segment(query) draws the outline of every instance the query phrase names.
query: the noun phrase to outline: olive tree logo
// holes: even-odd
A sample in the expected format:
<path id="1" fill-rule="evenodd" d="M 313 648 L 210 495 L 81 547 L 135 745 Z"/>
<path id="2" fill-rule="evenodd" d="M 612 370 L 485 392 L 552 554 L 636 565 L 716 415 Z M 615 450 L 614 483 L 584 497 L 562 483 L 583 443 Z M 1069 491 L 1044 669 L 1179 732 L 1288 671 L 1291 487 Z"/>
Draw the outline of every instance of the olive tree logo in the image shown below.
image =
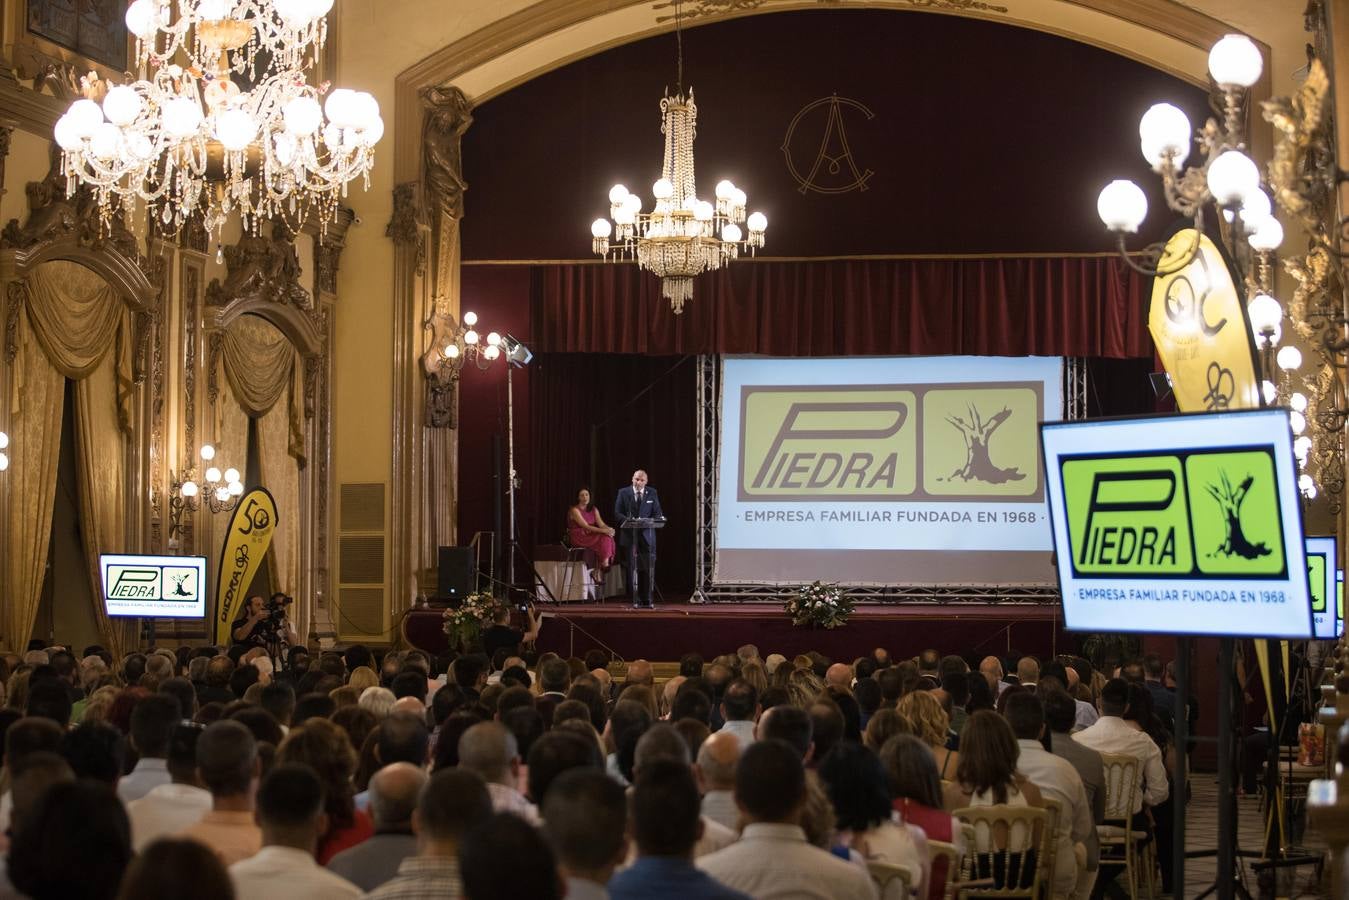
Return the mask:
<path id="1" fill-rule="evenodd" d="M 977 407 L 970 403 L 967 418 L 948 414 L 945 420 L 959 431 L 965 443 L 966 459 L 963 466 L 953 472 L 951 476 L 967 482 L 973 480 L 991 484 L 1001 484 L 1011 481 L 1020 481 L 1027 476 L 1017 467 L 1000 468 L 992 462 L 989 449 L 989 443 L 993 434 L 1012 414 L 1011 408 L 1006 407 L 988 419 L 983 419 Z"/>
<path id="2" fill-rule="evenodd" d="M 1265 542 L 1253 542 L 1247 538 L 1242 526 L 1241 508 L 1255 479 L 1253 475 L 1248 475 L 1234 488 L 1225 470 L 1219 470 L 1219 484 L 1208 483 L 1204 486 L 1207 492 L 1218 502 L 1225 520 L 1225 539 L 1215 551 L 1229 557 L 1237 556 L 1250 561 L 1270 554 L 1271 550 Z"/>

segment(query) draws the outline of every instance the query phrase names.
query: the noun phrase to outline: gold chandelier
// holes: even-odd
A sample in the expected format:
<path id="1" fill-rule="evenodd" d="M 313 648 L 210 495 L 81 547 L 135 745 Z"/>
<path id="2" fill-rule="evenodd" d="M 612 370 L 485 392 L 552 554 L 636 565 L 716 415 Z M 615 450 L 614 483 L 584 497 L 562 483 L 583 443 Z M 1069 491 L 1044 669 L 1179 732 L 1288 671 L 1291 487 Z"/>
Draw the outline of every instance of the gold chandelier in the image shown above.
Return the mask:
<path id="1" fill-rule="evenodd" d="M 123 84 L 110 84 L 92 73 L 82 80 L 82 96 L 57 123 L 54 137 L 62 149 L 70 193 L 82 183 L 93 188 L 105 226 L 117 214 L 129 216 L 141 201 L 160 225 L 175 231 L 198 215 L 208 230 L 218 230 L 235 210 L 254 232 L 261 221 L 279 217 L 295 231 L 306 216 L 316 212 L 325 225 L 353 179 L 362 176 L 368 189 L 374 146 L 385 128 L 372 95 L 310 82 L 310 72 L 326 40 L 326 17 L 334 0 L 133 0 L 125 15 L 127 27 L 137 40 L 138 78 Z"/>
<path id="2" fill-rule="evenodd" d="M 662 295 L 670 300 L 674 314 L 679 314 L 692 295 L 692 278 L 704 272 L 718 269 L 738 257 L 742 250 L 752 254 L 764 245 L 767 218 L 761 211 L 746 215 L 747 199 L 745 192 L 726 179 L 719 182 L 714 190 L 715 202 L 700 198 L 696 192 L 693 144 L 696 134 L 697 109 L 691 87 L 685 96 L 682 83 L 682 25 L 676 4 L 676 34 L 678 53 L 678 90 L 661 101 L 662 129 L 665 139 L 661 176 L 652 186 L 654 205 L 650 212 L 642 212 L 643 199 L 619 183 L 609 191 L 610 219 L 598 218 L 591 225 L 593 251 L 605 259 L 635 259 L 639 267 L 661 277 Z"/>

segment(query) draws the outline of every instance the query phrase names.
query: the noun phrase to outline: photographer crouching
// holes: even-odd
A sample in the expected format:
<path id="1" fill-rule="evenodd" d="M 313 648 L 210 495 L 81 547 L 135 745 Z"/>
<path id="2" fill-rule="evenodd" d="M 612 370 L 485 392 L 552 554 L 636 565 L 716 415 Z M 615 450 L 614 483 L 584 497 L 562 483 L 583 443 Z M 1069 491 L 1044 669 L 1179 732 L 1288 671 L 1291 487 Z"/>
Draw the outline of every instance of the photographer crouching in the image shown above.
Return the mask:
<path id="1" fill-rule="evenodd" d="M 297 643 L 297 637 L 286 616 L 286 607 L 293 603 L 293 598 L 278 591 L 267 601 L 260 595 L 250 596 L 242 615 L 231 624 L 231 634 L 235 646 L 247 648 L 260 647 L 265 648 L 275 665 L 285 658 L 286 648 Z"/>

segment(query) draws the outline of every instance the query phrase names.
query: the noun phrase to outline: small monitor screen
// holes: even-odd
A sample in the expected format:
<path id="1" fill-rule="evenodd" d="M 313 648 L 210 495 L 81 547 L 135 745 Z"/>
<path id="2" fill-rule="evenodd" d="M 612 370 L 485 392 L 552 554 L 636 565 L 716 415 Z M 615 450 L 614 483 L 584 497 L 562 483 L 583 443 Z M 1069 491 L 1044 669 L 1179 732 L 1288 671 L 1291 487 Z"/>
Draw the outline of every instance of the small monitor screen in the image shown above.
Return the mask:
<path id="1" fill-rule="evenodd" d="M 1335 583 L 1336 542 L 1334 537 L 1307 537 L 1306 542 L 1307 569 L 1315 638 L 1325 640 L 1333 639 L 1336 635 Z"/>
<path id="2" fill-rule="evenodd" d="M 1134 632 L 1299 639 L 1312 636 L 1312 614 L 1297 476 L 1287 410 L 1263 410 L 1042 424 L 1041 429 L 1049 509 L 1066 627 L 1070 630 Z"/>
<path id="3" fill-rule="evenodd" d="M 111 616 L 166 617 L 199 618 L 205 616 L 206 577 L 206 558 L 197 556 L 104 555 L 100 558 L 106 614 Z"/>
<path id="4" fill-rule="evenodd" d="M 1345 622 L 1344 617 L 1343 592 L 1344 586 L 1344 569 L 1338 569 L 1336 573 L 1336 636 L 1337 638 L 1343 635 Z"/>

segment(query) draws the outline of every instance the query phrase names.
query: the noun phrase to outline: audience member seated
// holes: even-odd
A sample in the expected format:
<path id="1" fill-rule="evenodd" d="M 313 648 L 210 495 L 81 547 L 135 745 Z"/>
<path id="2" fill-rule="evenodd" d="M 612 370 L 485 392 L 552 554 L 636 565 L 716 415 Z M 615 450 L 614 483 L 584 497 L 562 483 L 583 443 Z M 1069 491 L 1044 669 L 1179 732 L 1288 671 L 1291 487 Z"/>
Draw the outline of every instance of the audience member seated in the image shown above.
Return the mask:
<path id="1" fill-rule="evenodd" d="M 412 828 L 416 837 L 417 853 L 402 860 L 394 877 L 366 895 L 369 900 L 406 900 L 425 897 L 460 897 L 462 892 L 459 863 L 459 846 L 465 834 L 488 820 L 492 814 L 491 798 L 482 779 L 473 773 L 454 768 L 434 773 L 423 787 L 412 818 Z"/>
<path id="2" fill-rule="evenodd" d="M 527 897 L 536 900 L 561 900 L 564 890 L 552 851 L 537 829 L 518 816 L 510 813 L 497 813 L 481 825 L 467 833 L 461 842 L 459 855 L 464 897 L 468 900 L 515 900 Z"/>
<path id="3" fill-rule="evenodd" d="M 158 839 L 139 852 L 124 874 L 118 900 L 141 900 L 148 897 L 157 900 L 235 900 L 235 892 L 227 870 L 216 855 L 195 840 Z"/>
<path id="4" fill-rule="evenodd" d="M 960 754 L 948 747 L 950 719 L 940 703 L 929 691 L 921 690 L 909 693 L 902 697 L 897 706 L 897 711 L 917 727 L 919 736 L 931 749 L 937 762 L 940 778 L 950 780 L 959 767 Z"/>
<path id="5" fill-rule="evenodd" d="M 1074 734 L 1073 740 L 1101 754 L 1116 754 L 1133 756 L 1139 760 L 1138 777 L 1141 788 L 1135 805 L 1134 814 L 1141 812 L 1142 805 L 1155 806 L 1165 801 L 1169 795 L 1168 780 L 1160 749 L 1149 736 L 1125 721 L 1124 716 L 1129 712 L 1129 684 L 1119 678 L 1108 681 L 1102 689 L 1100 697 L 1101 716 L 1097 723 Z"/>
<path id="6" fill-rule="evenodd" d="M 389 716 L 378 728 L 378 734 L 373 747 L 373 757 L 376 768 L 401 762 L 423 767 L 428 763 L 429 735 L 424 718 L 403 712 Z M 355 796 L 355 807 L 360 810 L 366 810 L 369 802 L 368 792 L 362 791 Z"/>
<path id="7" fill-rule="evenodd" d="M 1082 781 L 1090 804 L 1092 825 L 1101 825 L 1104 820 L 1106 788 L 1103 762 L 1100 753 L 1072 739 L 1070 735 L 1076 721 L 1076 701 L 1063 691 L 1048 691 L 1043 694 L 1046 723 L 1049 730 L 1052 752 L 1072 765 Z M 1094 826 L 1084 843 L 1085 857 L 1085 869 L 1074 892 L 1074 897 L 1084 900 L 1091 896 L 1099 865 L 1099 840 Z"/>
<path id="8" fill-rule="evenodd" d="M 471 726 L 459 740 L 459 768 L 478 774 L 487 784 L 495 811 L 513 813 L 533 825 L 539 822 L 537 807 L 518 790 L 521 761 L 515 736 L 498 722 L 484 722 Z"/>
<path id="9" fill-rule="evenodd" d="M 537 805 L 541 804 L 554 780 L 571 769 L 584 768 L 604 771 L 604 761 L 599 745 L 595 740 L 593 729 L 586 725 L 591 734 L 587 737 L 557 727 L 540 738 L 533 746 L 528 757 L 527 789 L 529 798 Z"/>
<path id="10" fill-rule="evenodd" d="M 229 867 L 237 897 L 261 900 L 323 900 L 360 897 L 362 892 L 354 884 L 319 866 L 314 857 L 321 835 L 327 830 L 323 784 L 310 766 L 292 763 L 276 765 L 262 780 L 257 792 L 257 820 L 261 828 L 263 847 L 254 855 Z"/>
<path id="11" fill-rule="evenodd" d="M 168 784 L 172 781 L 167 768 L 168 745 L 174 730 L 182 717 L 180 704 L 175 697 L 167 694 L 157 694 L 146 698 L 137 704 L 131 719 L 131 746 L 139 756 L 132 771 L 117 783 L 118 797 L 126 804 L 142 797 L 155 787 Z"/>
<path id="12" fill-rule="evenodd" d="M 261 848 L 261 834 L 254 817 L 255 794 L 260 768 L 256 742 L 251 732 L 239 722 L 224 720 L 209 725 L 196 740 L 198 778 L 212 796 L 212 808 L 196 822 L 183 830 L 181 836 L 199 841 L 214 851 L 226 866 L 250 857 Z"/>
<path id="13" fill-rule="evenodd" d="M 574 549 L 583 549 L 588 567 L 593 571 L 593 580 L 597 583 L 602 583 L 613 562 L 615 552 L 614 529 L 604 522 L 598 509 L 591 501 L 590 491 L 584 487 L 579 490 L 576 503 L 568 510 L 567 532 L 568 544 Z"/>
<path id="14" fill-rule="evenodd" d="M 412 827 L 412 818 L 419 797 L 427 781 L 427 775 L 421 767 L 408 762 L 395 762 L 381 768 L 370 780 L 368 809 L 373 821 L 375 832 L 368 840 L 335 855 L 326 867 L 367 892 L 393 879 L 403 860 L 414 855 L 417 849 Z"/>
<path id="15" fill-rule="evenodd" d="M 910 871 L 912 890 L 921 897 L 928 882 L 928 854 L 925 835 L 921 828 L 892 821 L 892 804 L 889 794 L 885 769 L 873 752 L 857 744 L 846 742 L 835 747 L 821 762 L 817 773 L 834 808 L 839 833 L 834 842 L 856 851 L 863 860 L 903 866 Z M 908 900 L 896 887 L 894 892 L 886 891 L 886 900 Z"/>
<path id="16" fill-rule="evenodd" d="M 608 896 L 606 890 L 615 869 L 628 855 L 627 825 L 628 800 L 622 787 L 597 768 L 578 768 L 563 773 L 550 786 L 542 806 L 543 832 L 553 850 L 566 886 L 565 896 L 570 900 L 599 900 Z"/>
<path id="17" fill-rule="evenodd" d="M 734 831 L 739 831 L 739 813 L 734 800 L 735 770 L 743 748 L 742 739 L 724 729 L 703 740 L 696 757 L 697 771 L 703 792 L 701 808 L 704 817 Z"/>
<path id="18" fill-rule="evenodd" d="M 1073 847 L 1083 844 L 1082 857 L 1085 862 L 1085 843 L 1095 830 L 1090 808 L 1081 778 L 1071 763 L 1045 750 L 1040 741 L 1045 733 L 1044 711 L 1040 699 L 1033 694 L 1021 694 L 1008 701 L 1006 717 L 1017 740 L 1020 753 L 1016 769 L 1039 788 L 1043 797 L 1059 801 L 1061 809 L 1056 836 L 1055 870 L 1052 874 L 1054 895 L 1064 897 L 1071 896 L 1081 875 Z"/>
<path id="19" fill-rule="evenodd" d="M 735 735 L 745 746 L 753 742 L 755 724 L 760 713 L 759 692 L 747 680 L 735 680 L 728 686 L 722 698 L 720 710 L 725 723 L 717 732 Z"/>
<path id="20" fill-rule="evenodd" d="M 197 745 L 202 727 L 189 723 L 179 723 L 174 726 L 166 747 L 166 769 L 171 781 L 151 789 L 143 796 L 126 804 L 132 830 L 133 844 L 138 853 L 156 839 L 179 833 L 198 821 L 212 809 L 212 795 L 198 782 Z"/>
<path id="21" fill-rule="evenodd" d="M 316 855 L 319 865 L 326 865 L 336 853 L 360 843 L 373 835 L 373 825 L 365 813 L 355 808 L 352 780 L 356 769 L 356 755 L 343 731 L 327 719 L 315 717 L 292 729 L 278 749 L 277 764 L 297 763 L 309 766 L 318 776 L 323 787 L 323 797 L 326 814 L 326 830 L 321 836 Z"/>
<path id="22" fill-rule="evenodd" d="M 743 900 L 749 895 L 728 887 L 694 865 L 695 847 L 702 835 L 705 820 L 701 816 L 697 787 L 689 767 L 674 759 L 655 759 L 636 771 L 631 800 L 632 832 L 636 843 L 637 861 L 612 878 L 609 887 L 612 900 L 658 900 L 662 898 L 695 897 L 717 900 Z M 716 854 L 703 859 L 715 859 Z"/>
<path id="23" fill-rule="evenodd" d="M 643 768 L 658 760 L 671 760 L 691 769 L 692 757 L 687 743 L 675 728 L 667 723 L 656 723 L 639 739 L 634 756 L 633 775 L 637 776 Z M 695 859 L 715 852 L 735 842 L 737 835 L 736 831 L 704 816 L 701 821 L 700 836 L 694 848 Z"/>
<path id="24" fill-rule="evenodd" d="M 55 783 L 40 795 L 30 814 L 24 815 L 12 837 L 7 872 L 17 893 L 32 900 L 112 900 L 117 894 L 124 873 L 133 856 L 128 818 L 112 787 L 93 781 Z"/>
<path id="25" fill-rule="evenodd" d="M 786 896 L 840 900 L 876 897 L 876 888 L 865 870 L 810 845 L 798 823 L 806 798 L 806 775 L 797 749 L 783 742 L 762 739 L 746 749 L 737 767 L 735 797 L 746 824 L 739 842 L 697 861 L 699 867 L 723 884 L 753 896 Z"/>

